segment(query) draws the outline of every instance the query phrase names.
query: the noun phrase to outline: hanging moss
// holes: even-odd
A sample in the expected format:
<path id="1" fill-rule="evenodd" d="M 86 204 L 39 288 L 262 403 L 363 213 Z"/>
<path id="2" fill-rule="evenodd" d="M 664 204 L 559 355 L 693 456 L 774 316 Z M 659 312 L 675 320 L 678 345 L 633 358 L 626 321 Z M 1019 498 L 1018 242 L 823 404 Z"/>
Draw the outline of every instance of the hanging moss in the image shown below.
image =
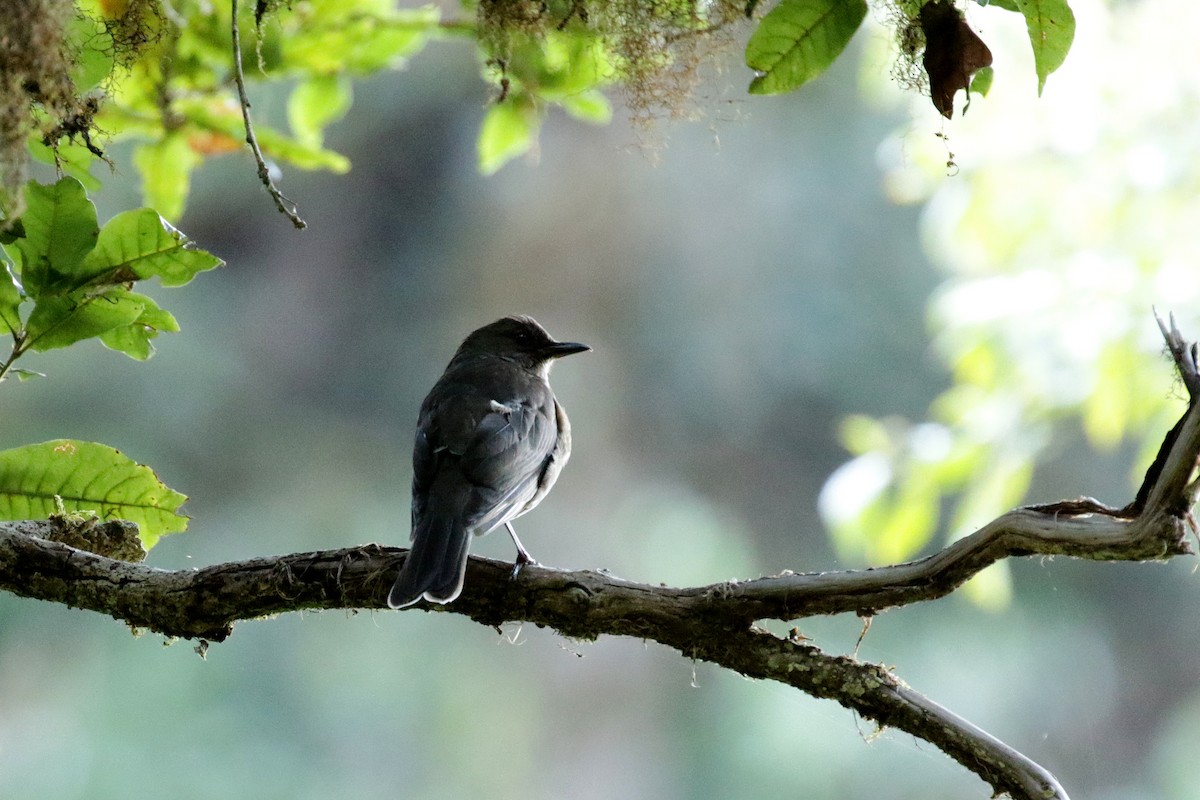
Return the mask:
<path id="1" fill-rule="evenodd" d="M 102 138 L 93 121 L 105 98 L 104 87 L 115 66 L 129 67 L 147 47 L 160 40 L 167 23 L 159 0 L 105 0 L 97 5 L 102 15 L 98 20 L 84 15 L 72 0 L 6 0 L 5 16 L 0 22 L 0 219 L 10 219 L 20 214 L 18 189 L 25 179 L 28 156 L 27 143 L 30 137 L 55 150 L 64 139 L 85 145 L 95 156 L 103 158 Z"/>
<path id="2" fill-rule="evenodd" d="M 477 12 L 478 39 L 499 69 L 501 86 L 506 86 L 506 69 L 511 58 L 531 41 L 540 41 L 548 32 L 583 28 L 601 39 L 613 73 L 610 79 L 620 86 L 636 121 L 646 121 L 661 114 L 676 116 L 686 115 L 688 102 L 700 79 L 700 67 L 718 51 L 726 49 L 732 41 L 731 24 L 745 19 L 745 4 L 731 1 L 699 2 L 695 0 L 573 0 L 569 2 L 544 2 L 540 0 L 480 0 Z"/>

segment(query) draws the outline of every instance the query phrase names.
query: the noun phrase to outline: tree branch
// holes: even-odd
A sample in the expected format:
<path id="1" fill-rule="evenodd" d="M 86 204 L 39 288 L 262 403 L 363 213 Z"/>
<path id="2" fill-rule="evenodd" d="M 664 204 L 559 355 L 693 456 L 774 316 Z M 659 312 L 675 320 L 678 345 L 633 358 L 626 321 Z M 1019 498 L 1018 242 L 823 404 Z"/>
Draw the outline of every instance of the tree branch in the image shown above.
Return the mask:
<path id="1" fill-rule="evenodd" d="M 1032 761 L 907 686 L 885 668 L 825 653 L 798 637 L 780 638 L 753 625 L 757 619 L 793 620 L 813 615 L 854 612 L 866 617 L 884 608 L 943 597 L 988 565 L 1009 556 L 1054 555 L 1105 561 L 1163 559 L 1193 552 L 1185 535 L 1196 527 L 1190 512 L 1200 487 L 1195 475 L 1200 446 L 1200 383 L 1196 345 L 1186 346 L 1172 320 L 1169 328 L 1159 321 L 1190 399 L 1187 410 L 1167 436 L 1133 504 L 1117 510 L 1087 498 L 1013 510 L 935 554 L 913 562 L 875 569 L 780 576 L 692 588 L 675 588 L 634 583 L 598 571 L 567 571 L 529 565 L 513 580 L 508 564 L 472 556 L 463 593 L 451 606 L 416 606 L 445 613 L 459 613 L 488 626 L 522 620 L 586 641 L 608 634 L 649 639 L 748 676 L 779 681 L 818 697 L 832 699 L 883 726 L 895 727 L 932 743 L 1001 792 L 1016 798 L 1067 798 L 1053 776 Z M 238 621 L 302 609 L 379 609 L 407 551 L 378 545 L 255 559 L 175 572 L 119 561 L 50 540 L 64 520 L 0 524 L 0 590 L 96 611 L 167 636 L 223 641 Z"/>

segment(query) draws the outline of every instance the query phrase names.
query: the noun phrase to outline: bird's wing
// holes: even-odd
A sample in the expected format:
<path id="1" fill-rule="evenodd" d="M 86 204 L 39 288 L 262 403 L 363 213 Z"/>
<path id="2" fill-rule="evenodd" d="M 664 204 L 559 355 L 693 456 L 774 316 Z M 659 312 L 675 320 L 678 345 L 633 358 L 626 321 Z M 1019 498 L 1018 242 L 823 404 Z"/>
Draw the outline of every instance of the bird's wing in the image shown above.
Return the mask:
<path id="1" fill-rule="evenodd" d="M 553 395 L 537 386 L 526 391 L 518 398 L 495 398 L 467 389 L 445 393 L 446 401 L 423 408 L 414 447 L 413 525 L 425 512 L 424 503 L 435 480 L 442 474 L 451 470 L 470 485 L 469 499 L 463 511 L 463 523 L 481 535 L 520 515 L 537 492 L 538 484 L 546 463 L 554 449 L 558 434 Z"/>
<path id="2" fill-rule="evenodd" d="M 430 488 L 437 474 L 440 458 L 435 445 L 431 440 L 431 435 L 436 436 L 436 430 L 432 430 L 426 425 L 425 414 L 421 415 L 415 437 L 413 453 L 412 514 L 412 530 L 410 537 L 415 536 L 419 521 L 426 512 Z"/>
<path id="3" fill-rule="evenodd" d="M 546 461 L 553 450 L 557 435 L 553 414 L 553 401 L 535 392 L 532 396 L 495 404 L 479 425 L 470 446 L 462 457 L 463 471 L 475 486 L 472 526 L 478 534 L 483 534 L 521 514 L 537 491 L 538 483 Z"/>

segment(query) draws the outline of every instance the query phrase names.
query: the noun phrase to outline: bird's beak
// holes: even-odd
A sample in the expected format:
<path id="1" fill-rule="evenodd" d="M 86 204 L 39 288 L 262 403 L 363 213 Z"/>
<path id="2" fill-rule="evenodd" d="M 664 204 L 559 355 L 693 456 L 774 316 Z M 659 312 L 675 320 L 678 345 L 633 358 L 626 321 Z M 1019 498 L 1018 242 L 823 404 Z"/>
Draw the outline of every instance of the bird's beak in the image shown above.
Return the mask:
<path id="1" fill-rule="evenodd" d="M 574 354 L 591 350 L 592 348 L 585 344 L 573 342 L 556 342 L 544 348 L 545 357 L 555 359 Z"/>

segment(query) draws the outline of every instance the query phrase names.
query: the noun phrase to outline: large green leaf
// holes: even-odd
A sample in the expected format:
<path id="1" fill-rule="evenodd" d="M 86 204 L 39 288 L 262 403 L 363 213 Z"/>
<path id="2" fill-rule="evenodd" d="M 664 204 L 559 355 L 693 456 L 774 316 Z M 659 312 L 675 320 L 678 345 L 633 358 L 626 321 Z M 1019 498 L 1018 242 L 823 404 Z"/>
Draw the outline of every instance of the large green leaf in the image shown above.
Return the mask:
<path id="1" fill-rule="evenodd" d="M 83 268 L 91 277 L 106 276 L 105 282 L 121 282 L 158 277 L 165 286 L 178 286 L 190 282 L 198 272 L 221 266 L 225 262 L 205 251 L 193 248 L 191 240 L 164 220 L 155 210 L 149 208 L 123 212 L 110 220 L 100 232 L 95 248 L 86 258 Z"/>
<path id="2" fill-rule="evenodd" d="M 164 485 L 150 468 L 136 463 L 112 447 L 95 443 L 70 440 L 54 440 L 0 452 L 0 518 L 8 520 L 46 518 L 58 511 L 58 499 L 67 511 L 93 511 L 103 519 L 125 519 L 138 524 L 143 545 L 149 550 L 163 534 L 185 530 L 188 518 L 177 511 L 188 498 Z"/>
<path id="3" fill-rule="evenodd" d="M 1025 16 L 1027 28 L 1035 59 L 1035 67 L 1038 78 L 1038 92 L 1040 96 L 1048 76 L 1062 65 L 1072 44 L 1075 30 L 1075 18 L 1066 0 L 1016 0 L 1021 12 Z"/>
<path id="4" fill-rule="evenodd" d="M 31 181 L 27 186 L 25 195 L 27 207 L 21 218 L 26 235 L 13 244 L 19 256 L 22 283 L 27 293 L 36 298 L 43 293 L 73 288 L 80 265 L 96 243 L 99 231 L 95 208 L 89 200 L 81 183 L 73 177 L 64 177 L 51 186 Z"/>
<path id="5" fill-rule="evenodd" d="M 134 294 L 123 287 L 114 287 L 100 293 L 81 296 L 77 293 L 69 296 L 52 295 L 37 300 L 26 326 L 31 349 L 41 351 L 65 347 L 82 340 L 97 336 L 114 329 L 132 324 L 142 315 L 144 308 L 141 295 Z"/>
<path id="6" fill-rule="evenodd" d="M 761 22 L 747 44 L 746 65 L 760 73 L 750 84 L 749 91 L 754 94 L 773 94 L 794 90 L 822 73 L 845 48 L 867 13 L 866 0 L 782 0 Z"/>

